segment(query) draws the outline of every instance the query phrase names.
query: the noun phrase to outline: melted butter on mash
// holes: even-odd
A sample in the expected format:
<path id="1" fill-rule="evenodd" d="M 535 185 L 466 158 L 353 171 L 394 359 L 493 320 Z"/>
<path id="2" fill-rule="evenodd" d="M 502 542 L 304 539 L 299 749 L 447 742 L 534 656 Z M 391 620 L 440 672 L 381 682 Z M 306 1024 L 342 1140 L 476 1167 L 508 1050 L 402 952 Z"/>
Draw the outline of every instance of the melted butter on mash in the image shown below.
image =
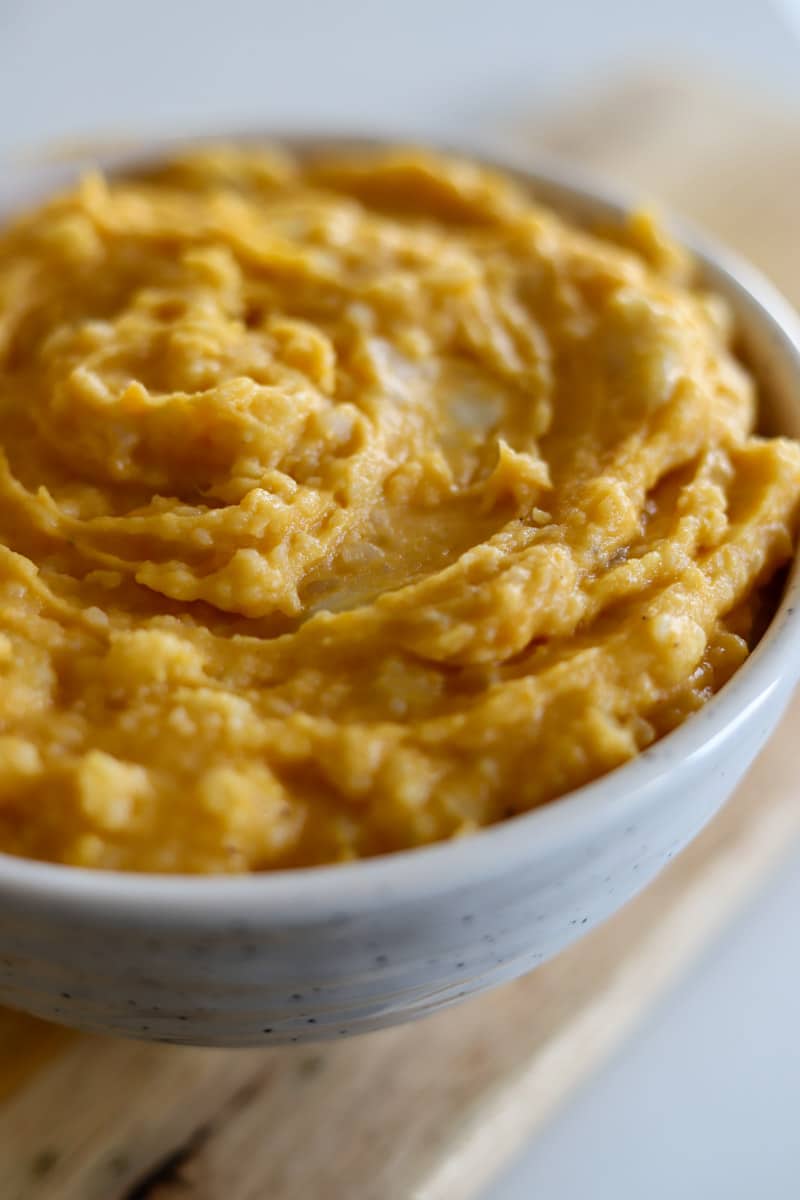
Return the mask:
<path id="1" fill-rule="evenodd" d="M 624 762 L 700 707 L 742 663 L 763 622 L 764 586 L 790 555 L 800 484 L 799 446 L 754 435 L 754 382 L 732 356 L 725 305 L 691 287 L 690 265 L 642 215 L 614 242 L 572 228 L 497 173 L 418 151 L 367 152 L 300 163 L 281 152 L 218 146 L 126 180 L 92 175 L 0 233 L 0 850 L 73 864 L 161 872 L 240 872 L 352 859 L 457 836 L 546 802 Z"/>

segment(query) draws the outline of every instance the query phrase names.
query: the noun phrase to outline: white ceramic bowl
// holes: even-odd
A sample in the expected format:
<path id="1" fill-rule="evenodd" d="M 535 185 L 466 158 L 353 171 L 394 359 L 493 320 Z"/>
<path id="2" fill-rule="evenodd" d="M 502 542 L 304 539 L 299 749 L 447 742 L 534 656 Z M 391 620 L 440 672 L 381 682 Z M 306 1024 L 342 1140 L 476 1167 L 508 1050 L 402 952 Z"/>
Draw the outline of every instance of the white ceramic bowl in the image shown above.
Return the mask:
<path id="1" fill-rule="evenodd" d="M 352 864 L 234 878 L 163 877 L 89 871 L 0 857 L 0 1002 L 71 1025 L 137 1037 L 201 1044 L 248 1045 L 340 1037 L 419 1017 L 534 968 L 602 921 L 643 888 L 721 806 L 773 730 L 800 675 L 799 576 L 795 564 L 782 603 L 765 636 L 743 668 L 699 714 L 627 765 L 558 801 L 463 840 Z M 743 345 L 768 397 L 770 425 L 800 437 L 800 324 L 786 302 L 751 268 L 702 239 L 678 230 L 696 254 L 706 281 L 729 300 L 738 318 Z M 631 202 L 611 196 L 559 166 L 515 172 L 546 202 L 580 220 L 619 221 Z M 6 207 L 31 200 L 75 171 L 64 166 L 4 179 L 0 199 Z M 302 148 L 314 139 L 290 139 Z"/>

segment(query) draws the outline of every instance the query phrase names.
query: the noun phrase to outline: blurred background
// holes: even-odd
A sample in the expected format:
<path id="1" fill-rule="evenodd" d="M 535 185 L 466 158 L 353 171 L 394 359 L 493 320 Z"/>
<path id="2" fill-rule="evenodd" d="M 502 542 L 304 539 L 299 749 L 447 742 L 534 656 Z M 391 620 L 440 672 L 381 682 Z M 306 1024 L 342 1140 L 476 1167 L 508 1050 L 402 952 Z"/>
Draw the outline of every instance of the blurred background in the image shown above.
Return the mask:
<path id="1" fill-rule="evenodd" d="M 800 98 L 798 52 L 789 31 L 794 0 L 774 5 L 761 0 L 676 0 L 667 3 L 621 0 L 334 0 L 142 0 L 126 5 L 101 0 L 0 0 L 0 149 L 95 132 L 118 134 L 272 124 L 428 129 L 459 127 L 489 133 L 514 120 L 534 117 L 633 71 L 639 74 L 697 72 L 735 78 L 745 86 L 792 102 Z"/>
<path id="2" fill-rule="evenodd" d="M 543 148 L 624 180 L 695 216 L 749 253 L 755 216 L 762 265 L 800 299 L 800 254 L 791 205 L 773 214 L 774 196 L 800 195 L 800 1 L 728 0 L 602 0 L 234 0 L 141 0 L 125 5 L 93 0 L 0 0 L 0 154 L 12 157 L 80 140 L 271 126 L 387 130 L 421 134 L 453 131 L 531 157 Z M 612 1064 L 584 1090 L 492 1188 L 490 1200 L 626 1200 L 791 1198 L 800 1195 L 800 1030 L 800 953 L 791 914 L 800 912 L 800 857 L 796 854 L 741 921 L 672 993 Z"/>

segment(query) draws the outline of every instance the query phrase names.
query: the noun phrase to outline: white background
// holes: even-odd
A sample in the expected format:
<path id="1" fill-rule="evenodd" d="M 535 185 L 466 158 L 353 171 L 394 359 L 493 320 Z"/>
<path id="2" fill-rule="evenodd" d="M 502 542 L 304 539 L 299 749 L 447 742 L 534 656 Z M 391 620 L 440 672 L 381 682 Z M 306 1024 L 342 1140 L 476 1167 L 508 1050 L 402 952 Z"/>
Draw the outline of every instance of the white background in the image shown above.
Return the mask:
<path id="1" fill-rule="evenodd" d="M 785 0 L 780 10 L 758 0 L 672 0 L 664 4 L 642 0 L 412 0 L 136 0 L 123 4 L 100 0 L 0 0 L 0 152 L 50 140 L 107 132 L 115 134 L 280 124 L 415 129 L 454 127 L 487 131 L 503 120 L 553 104 L 635 65 L 694 67 L 739 78 L 748 87 L 775 92 L 784 103 L 800 106 L 800 0 Z M 611 1065 L 584 1090 L 490 1192 L 494 1200 L 797 1200 L 800 1191 L 800 854 L 795 865 L 675 992 Z M 795 9 L 794 34 L 786 17 Z"/>
<path id="2" fill-rule="evenodd" d="M 739 75 L 752 86 L 800 96 L 800 54 L 774 10 L 762 0 L 443 0 L 127 0 L 0 0 L 0 148 L 45 138 L 104 130 L 186 129 L 289 122 L 367 127 L 489 124 L 497 117 L 565 96 L 637 63 L 673 65 L 684 63 Z"/>

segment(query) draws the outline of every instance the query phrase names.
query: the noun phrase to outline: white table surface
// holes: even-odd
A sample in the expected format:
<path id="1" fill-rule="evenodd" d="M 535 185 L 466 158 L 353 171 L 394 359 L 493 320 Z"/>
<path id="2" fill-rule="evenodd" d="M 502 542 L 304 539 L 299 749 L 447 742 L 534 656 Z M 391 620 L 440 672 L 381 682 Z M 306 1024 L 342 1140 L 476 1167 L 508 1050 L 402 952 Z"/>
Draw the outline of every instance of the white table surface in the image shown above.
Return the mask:
<path id="1" fill-rule="evenodd" d="M 760 0 L 546 0 L 143 0 L 122 4 L 99 0 L 0 0 L 0 153 L 53 139 L 105 132 L 177 131 L 273 124 L 419 129 L 490 127 L 504 116 L 550 103 L 635 65 L 684 64 L 725 73 L 800 106 L 800 15 L 793 35 L 785 16 L 800 0 L 783 0 L 784 14 Z M 800 913 L 800 852 L 793 867 L 682 983 L 619 1055 L 566 1109 L 487 1194 L 486 1200 L 792 1200 L 800 1196 L 800 937 L 794 916 Z"/>
<path id="2" fill-rule="evenodd" d="M 794 1200 L 800 1197 L 800 929 L 800 856 L 647 1020 L 616 1058 L 571 1103 L 488 1191 L 484 1200 Z"/>

